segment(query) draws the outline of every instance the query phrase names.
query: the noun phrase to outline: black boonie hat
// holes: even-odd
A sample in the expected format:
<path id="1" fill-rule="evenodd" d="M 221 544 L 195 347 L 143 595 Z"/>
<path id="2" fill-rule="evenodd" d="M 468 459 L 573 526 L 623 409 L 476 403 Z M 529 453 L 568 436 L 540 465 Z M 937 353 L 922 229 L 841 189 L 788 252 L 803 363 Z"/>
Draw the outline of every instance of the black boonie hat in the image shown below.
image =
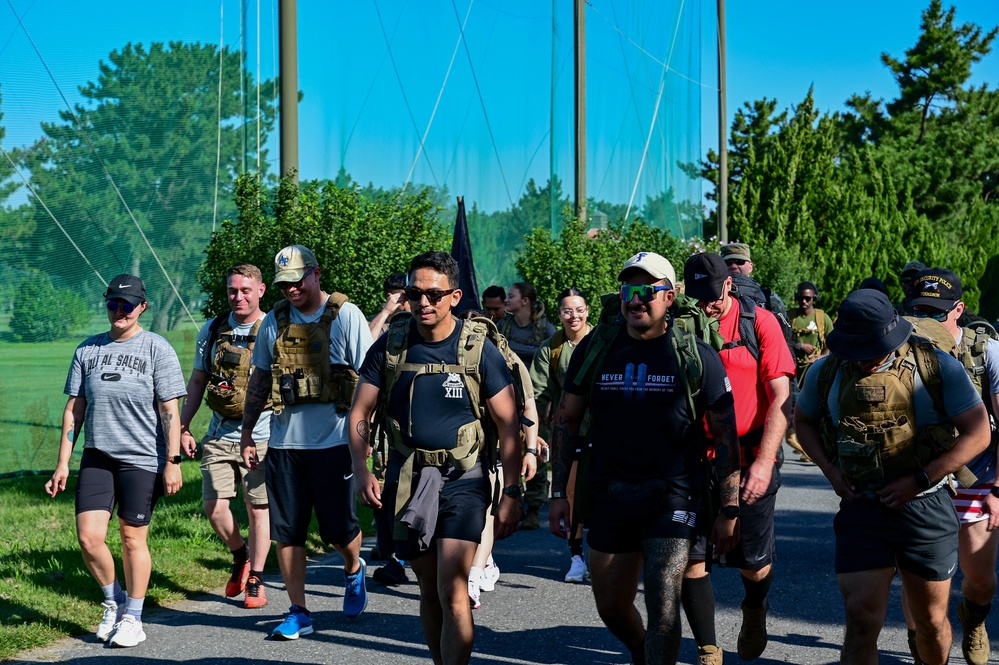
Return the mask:
<path id="1" fill-rule="evenodd" d="M 913 330 L 912 325 L 897 313 L 886 295 L 874 289 L 861 289 L 853 292 L 841 303 L 833 330 L 828 336 L 826 342 L 831 353 L 847 361 L 863 361 L 883 357 L 897 350 L 907 341 Z"/>
<path id="2" fill-rule="evenodd" d="M 116 276 L 109 281 L 108 288 L 104 295 L 105 300 L 120 299 L 136 306 L 140 304 L 146 300 L 146 292 L 144 282 L 138 277 L 128 274 L 122 274 Z"/>
<path id="3" fill-rule="evenodd" d="M 917 295 L 909 301 L 909 306 L 927 306 L 942 310 L 950 310 L 962 297 L 962 284 L 957 274 L 949 270 L 941 268 L 929 268 L 918 273 L 913 280 L 913 287 L 916 291 Z"/>

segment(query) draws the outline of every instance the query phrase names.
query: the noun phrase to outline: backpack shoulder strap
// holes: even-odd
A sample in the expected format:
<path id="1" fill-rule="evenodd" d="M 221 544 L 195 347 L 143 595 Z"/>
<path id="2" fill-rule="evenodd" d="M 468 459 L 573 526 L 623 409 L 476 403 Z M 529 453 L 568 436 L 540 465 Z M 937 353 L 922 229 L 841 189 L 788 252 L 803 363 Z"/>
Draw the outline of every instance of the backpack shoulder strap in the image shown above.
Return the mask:
<path id="1" fill-rule="evenodd" d="M 386 347 L 384 371 L 384 384 L 381 391 L 381 401 L 386 407 L 394 387 L 401 375 L 401 367 L 406 358 L 407 345 L 412 317 L 395 315 L 386 334 Z"/>
<path id="2" fill-rule="evenodd" d="M 940 414 L 946 417 L 943 382 L 939 364 L 939 359 L 935 352 L 935 347 L 929 341 L 917 341 L 910 338 L 910 344 L 915 360 L 916 368 L 924 386 L 930 395 L 934 409 Z"/>
<path id="3" fill-rule="evenodd" d="M 279 337 L 282 331 L 287 328 L 290 322 L 290 303 L 285 299 L 280 299 L 275 305 L 273 310 L 277 327 L 278 337 Z"/>
<path id="4" fill-rule="evenodd" d="M 560 329 L 550 338 L 549 345 L 550 356 L 549 363 L 549 383 L 557 383 L 558 365 L 562 351 L 563 346 L 567 340 L 564 329 Z"/>
<path id="5" fill-rule="evenodd" d="M 700 422 L 703 418 L 706 409 L 701 389 L 703 376 L 703 363 L 696 342 L 695 336 L 679 328 L 674 328 L 671 337 L 671 345 L 684 387 L 689 409 L 694 422 Z"/>
<path id="6" fill-rule="evenodd" d="M 592 379 L 604 356 L 619 332 L 621 326 L 601 323 L 591 332 L 592 336 L 587 346 L 586 353 L 580 366 L 580 370 L 574 378 L 573 383 L 577 387 L 589 382 L 592 389 Z"/>
<path id="7" fill-rule="evenodd" d="M 229 319 L 227 314 L 217 315 L 211 322 L 208 331 L 208 337 L 202 353 L 202 364 L 205 372 L 209 372 L 213 362 L 213 358 L 212 349 L 219 336 L 222 324 Z"/>
<path id="8" fill-rule="evenodd" d="M 329 295 L 324 313 L 320 321 L 325 324 L 329 324 L 337 318 L 341 307 L 350 299 L 345 295 L 338 292 L 334 292 Z"/>
<path id="9" fill-rule="evenodd" d="M 743 296 L 738 299 L 740 310 L 740 314 L 738 326 L 740 340 L 727 342 L 723 345 L 722 350 L 732 349 L 745 345 L 755 360 L 759 360 L 759 342 L 755 327 L 757 302 L 748 296 Z"/>
<path id="10" fill-rule="evenodd" d="M 816 308 L 814 311 L 820 345 L 825 348 L 825 311 Z"/>

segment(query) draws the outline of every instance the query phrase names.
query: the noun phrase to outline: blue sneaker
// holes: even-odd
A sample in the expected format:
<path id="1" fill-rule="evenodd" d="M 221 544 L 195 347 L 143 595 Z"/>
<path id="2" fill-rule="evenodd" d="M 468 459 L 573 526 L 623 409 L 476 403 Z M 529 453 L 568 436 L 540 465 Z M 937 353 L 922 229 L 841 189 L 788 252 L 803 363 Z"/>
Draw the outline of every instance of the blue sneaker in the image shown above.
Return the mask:
<path id="1" fill-rule="evenodd" d="M 275 640 L 293 640 L 297 639 L 302 635 L 308 635 L 314 633 L 313 624 L 310 616 L 306 615 L 302 609 L 296 605 L 292 605 L 289 610 L 289 614 L 285 619 L 271 634 L 271 638 Z"/>
<path id="2" fill-rule="evenodd" d="M 365 579 L 366 569 L 366 564 L 363 559 L 359 559 L 360 569 L 354 574 L 345 574 L 345 587 L 343 609 L 345 617 L 354 618 L 360 615 L 366 607 L 367 603 L 367 596 Z"/>

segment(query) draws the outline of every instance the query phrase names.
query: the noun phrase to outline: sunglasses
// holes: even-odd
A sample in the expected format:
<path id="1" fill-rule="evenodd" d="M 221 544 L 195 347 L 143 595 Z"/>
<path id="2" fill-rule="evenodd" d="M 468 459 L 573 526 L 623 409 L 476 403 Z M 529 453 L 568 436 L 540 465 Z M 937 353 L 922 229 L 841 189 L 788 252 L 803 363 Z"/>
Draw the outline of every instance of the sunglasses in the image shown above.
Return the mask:
<path id="1" fill-rule="evenodd" d="M 944 311 L 942 310 L 931 311 L 923 310 L 913 310 L 913 316 L 917 318 L 930 318 L 938 322 L 943 323 L 956 306 L 956 302 L 955 305 L 949 309 Z"/>
<path id="2" fill-rule="evenodd" d="M 302 278 L 296 282 L 279 282 L 276 286 L 281 290 L 285 290 L 293 287 L 301 291 L 305 280 L 314 272 L 315 268 L 310 268 L 305 271 Z"/>
<path id="3" fill-rule="evenodd" d="M 136 306 L 128 302 L 123 301 L 119 302 L 114 300 L 108 300 L 105 305 L 110 312 L 117 312 L 119 309 L 127 315 L 132 313 L 136 308 Z"/>
<path id="4" fill-rule="evenodd" d="M 655 298 L 655 294 L 661 291 L 669 291 L 673 290 L 673 286 L 661 286 L 641 284 L 634 285 L 630 284 L 626 284 L 620 286 L 620 296 L 623 302 L 629 302 L 637 295 L 640 301 L 644 303 L 649 303 Z"/>
<path id="5" fill-rule="evenodd" d="M 747 260 L 743 259 L 726 259 L 725 262 L 726 265 L 730 266 L 734 264 L 735 265 L 741 266 L 747 263 Z"/>
<path id="6" fill-rule="evenodd" d="M 810 302 L 814 300 L 814 296 L 808 296 L 798 295 L 796 299 L 802 302 Z"/>
<path id="7" fill-rule="evenodd" d="M 420 302 L 425 295 L 431 305 L 435 306 L 445 297 L 455 292 L 457 289 L 449 289 L 445 290 L 437 289 L 422 290 L 414 287 L 407 287 L 404 291 L 406 299 L 413 302 Z"/>

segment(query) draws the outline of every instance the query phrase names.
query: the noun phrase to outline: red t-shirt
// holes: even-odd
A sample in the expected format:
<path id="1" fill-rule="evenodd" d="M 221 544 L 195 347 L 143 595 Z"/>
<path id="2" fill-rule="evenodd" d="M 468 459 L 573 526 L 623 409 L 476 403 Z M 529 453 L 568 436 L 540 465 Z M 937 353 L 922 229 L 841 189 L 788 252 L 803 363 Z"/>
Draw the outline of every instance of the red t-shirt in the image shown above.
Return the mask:
<path id="1" fill-rule="evenodd" d="M 763 426 L 769 405 L 769 401 L 765 386 L 768 381 L 781 376 L 795 377 L 796 364 L 788 346 L 777 318 L 770 312 L 758 306 L 756 312 L 755 327 L 760 349 L 758 362 L 744 345 L 718 352 L 730 381 L 735 404 L 738 435 L 742 436 L 751 431 Z M 739 330 L 740 302 L 733 297 L 731 309 L 720 320 L 719 330 L 726 343 L 740 340 Z"/>

